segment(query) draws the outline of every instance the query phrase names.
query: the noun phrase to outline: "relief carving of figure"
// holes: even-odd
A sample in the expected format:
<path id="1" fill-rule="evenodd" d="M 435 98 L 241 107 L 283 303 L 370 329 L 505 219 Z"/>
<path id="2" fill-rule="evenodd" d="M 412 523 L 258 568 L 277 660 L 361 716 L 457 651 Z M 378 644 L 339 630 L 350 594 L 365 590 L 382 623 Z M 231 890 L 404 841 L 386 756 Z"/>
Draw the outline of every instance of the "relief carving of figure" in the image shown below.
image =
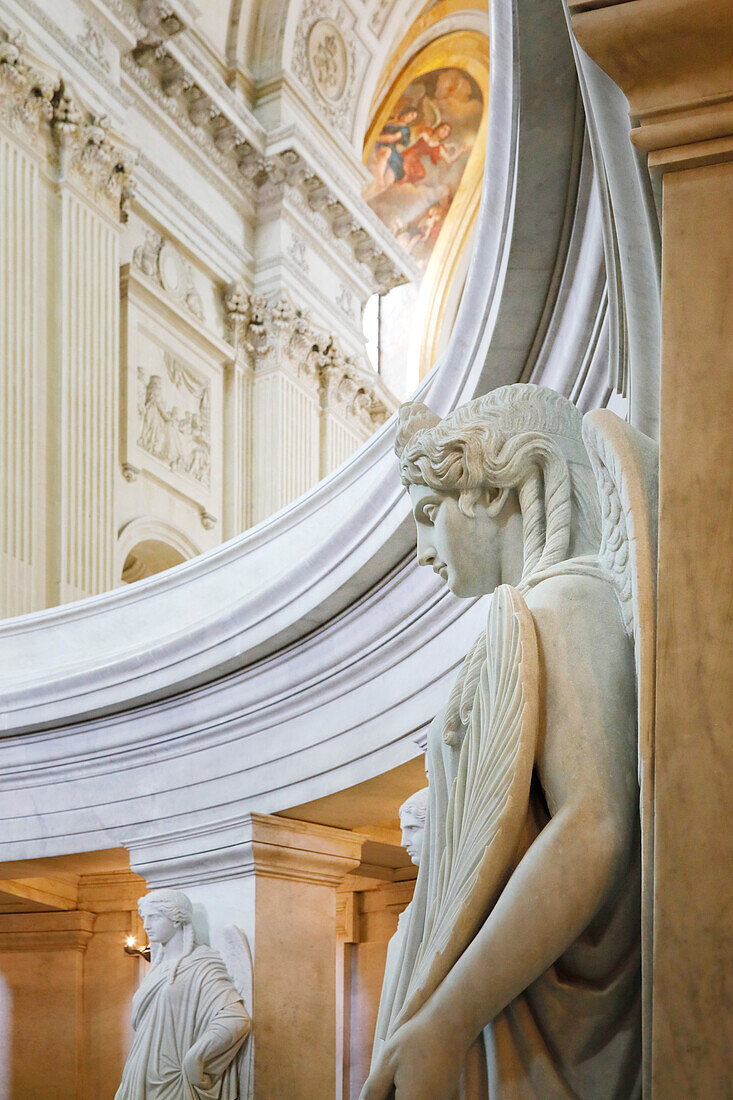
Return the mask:
<path id="1" fill-rule="evenodd" d="M 227 929 L 227 966 L 218 953 L 196 941 L 191 900 L 178 890 L 156 890 L 140 899 L 139 908 L 151 946 L 151 968 L 133 997 L 132 1020 L 135 1035 L 115 1100 L 249 1100 L 251 1070 L 248 1050 L 242 1050 L 252 1027 L 244 1002 L 251 980 L 246 975 L 251 966 L 246 942 L 238 929 Z"/>
<path id="2" fill-rule="evenodd" d="M 205 486 L 209 485 L 211 476 L 210 411 L 210 396 L 208 387 L 191 371 L 180 364 L 167 353 L 164 358 L 168 396 L 166 401 L 163 375 L 151 373 L 146 382 L 144 368 L 138 368 L 138 398 L 139 446 L 169 467 L 171 471 L 194 479 Z M 193 403 L 195 408 L 182 408 L 177 404 L 171 404 L 171 386 L 183 402 Z"/>
<path id="3" fill-rule="evenodd" d="M 496 389 L 440 420 L 419 402 L 402 407 L 396 447 L 416 522 L 418 562 L 432 568 L 458 597 L 489 596 L 486 628 L 469 651 L 446 707 L 433 722 L 428 737 L 429 798 L 424 849 L 398 957 L 389 960 L 383 988 L 371 1069 L 361 1100 L 486 1100 L 631 1100 L 641 1096 L 641 849 L 646 852 L 649 703 L 643 675 L 652 635 L 656 456 L 653 443 L 605 410 L 582 416 L 570 402 L 552 391 L 529 384 Z"/>

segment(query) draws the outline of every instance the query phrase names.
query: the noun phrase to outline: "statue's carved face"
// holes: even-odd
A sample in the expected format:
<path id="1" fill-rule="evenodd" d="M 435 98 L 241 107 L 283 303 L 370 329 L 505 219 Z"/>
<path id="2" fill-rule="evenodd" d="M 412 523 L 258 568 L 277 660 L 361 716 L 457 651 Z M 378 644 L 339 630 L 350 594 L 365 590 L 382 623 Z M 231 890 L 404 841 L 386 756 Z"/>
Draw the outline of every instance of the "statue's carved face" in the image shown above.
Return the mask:
<path id="1" fill-rule="evenodd" d="M 425 822 L 420 822 L 414 814 L 407 810 L 400 815 L 400 821 L 402 834 L 401 843 L 415 866 L 419 866 L 423 847 L 425 828 Z"/>
<path id="2" fill-rule="evenodd" d="M 478 501 L 475 506 L 473 516 L 466 516 L 458 507 L 458 494 L 439 492 L 421 485 L 411 485 L 409 489 L 417 530 L 417 557 L 420 565 L 430 565 L 456 596 L 473 597 L 492 592 L 502 581 L 500 533 L 503 522 L 489 514 L 487 506 Z"/>
<path id="3" fill-rule="evenodd" d="M 145 911 L 143 915 L 143 922 L 146 933 L 150 942 L 153 943 L 167 944 L 175 934 L 179 926 L 172 920 L 161 912 L 154 910 Z"/>

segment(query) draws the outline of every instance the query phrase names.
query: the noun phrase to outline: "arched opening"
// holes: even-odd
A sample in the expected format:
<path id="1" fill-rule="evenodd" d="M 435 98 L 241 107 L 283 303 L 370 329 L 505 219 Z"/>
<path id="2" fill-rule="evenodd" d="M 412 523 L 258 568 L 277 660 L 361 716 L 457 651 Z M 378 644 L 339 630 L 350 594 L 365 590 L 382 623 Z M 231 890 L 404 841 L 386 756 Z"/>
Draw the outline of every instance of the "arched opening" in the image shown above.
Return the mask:
<path id="1" fill-rule="evenodd" d="M 129 584 L 154 575 L 181 563 L 186 560 L 182 553 L 172 546 L 158 539 L 146 539 L 137 543 L 126 555 L 122 571 L 122 582 Z"/>

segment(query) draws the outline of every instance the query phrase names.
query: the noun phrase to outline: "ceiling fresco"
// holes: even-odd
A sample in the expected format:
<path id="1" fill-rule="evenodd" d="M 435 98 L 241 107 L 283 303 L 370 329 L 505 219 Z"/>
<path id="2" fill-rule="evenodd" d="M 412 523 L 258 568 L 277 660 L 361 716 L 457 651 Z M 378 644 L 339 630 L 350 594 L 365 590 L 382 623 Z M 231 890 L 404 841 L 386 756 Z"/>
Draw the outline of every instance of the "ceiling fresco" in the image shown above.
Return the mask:
<path id="1" fill-rule="evenodd" d="M 474 78 L 459 68 L 440 68 L 421 75 L 406 86 L 374 142 L 366 161 L 372 178 L 364 191 L 364 197 L 402 246 L 417 262 L 421 270 L 425 270 L 460 183 L 481 123 L 483 111 L 483 94 Z"/>

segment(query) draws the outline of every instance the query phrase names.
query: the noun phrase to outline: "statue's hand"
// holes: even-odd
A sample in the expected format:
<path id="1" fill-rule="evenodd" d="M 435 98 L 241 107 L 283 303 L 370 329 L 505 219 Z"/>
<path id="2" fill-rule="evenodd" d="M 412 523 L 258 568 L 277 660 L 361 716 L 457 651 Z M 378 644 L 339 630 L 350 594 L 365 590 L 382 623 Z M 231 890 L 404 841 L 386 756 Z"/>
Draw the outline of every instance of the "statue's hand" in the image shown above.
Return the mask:
<path id="1" fill-rule="evenodd" d="M 195 1048 L 192 1048 L 186 1055 L 184 1059 L 184 1072 L 189 1083 L 195 1087 L 205 1090 L 210 1089 L 213 1084 L 213 1079 L 204 1069 L 204 1058 L 196 1052 Z"/>
<path id="2" fill-rule="evenodd" d="M 460 1076 L 467 1051 L 464 1044 L 436 1019 L 423 1008 L 410 1020 L 399 1028 L 386 1045 L 361 1094 L 360 1100 L 391 1100 L 392 1095 L 398 1100 L 453 1100 L 457 1096 Z"/>

